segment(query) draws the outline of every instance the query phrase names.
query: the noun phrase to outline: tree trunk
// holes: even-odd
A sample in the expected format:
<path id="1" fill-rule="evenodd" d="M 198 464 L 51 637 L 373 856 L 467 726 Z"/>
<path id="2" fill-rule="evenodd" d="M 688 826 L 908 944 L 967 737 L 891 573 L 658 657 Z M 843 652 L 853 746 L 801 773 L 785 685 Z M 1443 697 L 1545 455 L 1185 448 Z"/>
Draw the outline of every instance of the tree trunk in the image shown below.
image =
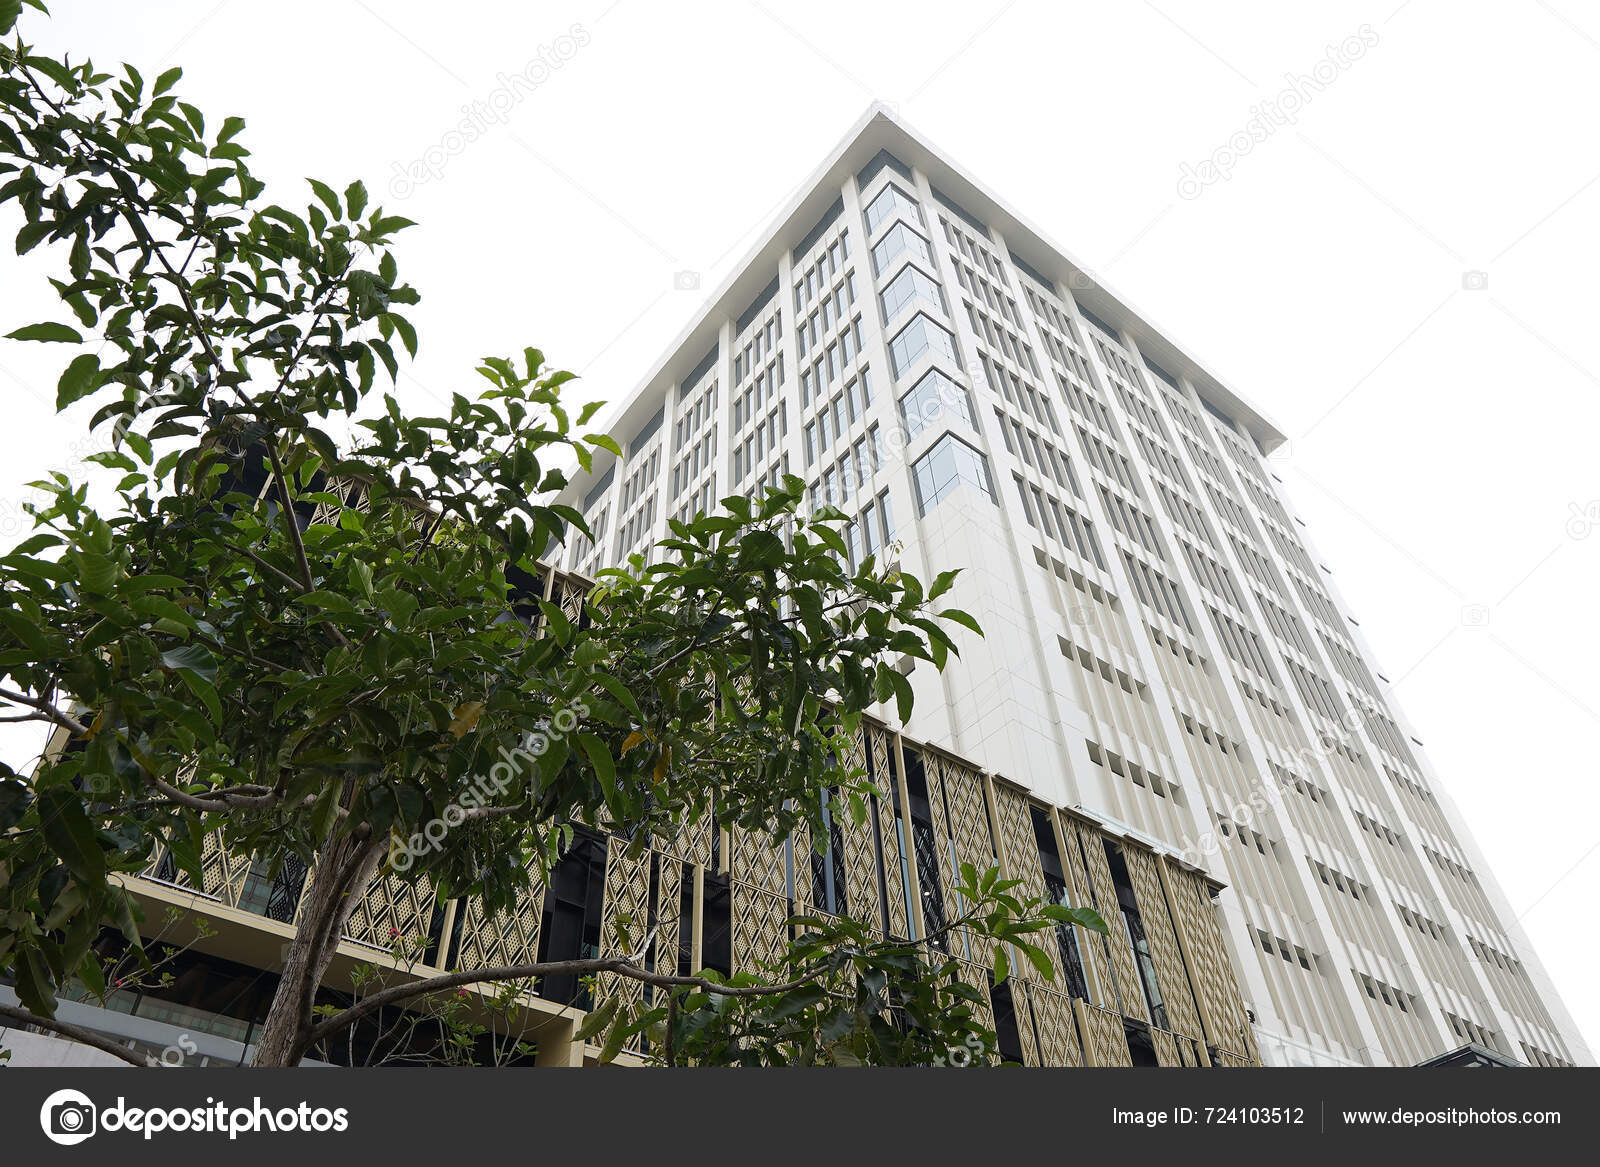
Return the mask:
<path id="1" fill-rule="evenodd" d="M 256 1045 L 255 1067 L 289 1067 L 297 1065 L 303 1055 L 304 1034 L 309 1025 L 315 995 L 355 906 L 367 892 L 383 854 L 383 842 L 359 841 L 346 838 L 333 843 L 319 859 L 295 935 L 288 948 L 281 979 Z"/>

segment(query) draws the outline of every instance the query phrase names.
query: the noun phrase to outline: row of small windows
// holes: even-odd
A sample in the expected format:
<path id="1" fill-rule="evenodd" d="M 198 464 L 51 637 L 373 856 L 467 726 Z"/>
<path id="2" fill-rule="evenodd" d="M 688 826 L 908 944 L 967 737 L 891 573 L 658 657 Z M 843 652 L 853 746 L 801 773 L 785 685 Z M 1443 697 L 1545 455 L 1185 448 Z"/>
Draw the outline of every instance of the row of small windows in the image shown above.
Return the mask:
<path id="1" fill-rule="evenodd" d="M 781 450 L 781 441 L 788 434 L 787 415 L 787 402 L 782 402 L 770 412 L 764 422 L 757 425 L 752 433 L 734 447 L 733 481 L 736 485 L 748 474 L 755 470 L 769 455 L 775 455 Z"/>
<path id="2" fill-rule="evenodd" d="M 980 302 L 1018 329 L 1025 327 L 1015 300 L 1005 291 L 957 256 L 952 256 L 952 264 L 959 283 L 976 306 Z"/>
<path id="3" fill-rule="evenodd" d="M 1284 657 L 1285 664 L 1299 694 L 1307 706 L 1331 723 L 1340 723 L 1343 717 L 1341 706 L 1330 684 L 1318 674 L 1314 673 L 1292 658 Z"/>
<path id="4" fill-rule="evenodd" d="M 869 496 L 861 512 L 845 524 L 843 534 L 848 550 L 848 560 L 852 571 L 858 568 L 866 559 L 891 550 L 895 540 L 895 526 L 889 492 L 886 488 L 874 498 Z"/>
<path id="5" fill-rule="evenodd" d="M 1190 488 L 1188 477 L 1174 455 L 1165 446 L 1148 435 L 1136 425 L 1130 427 L 1135 442 L 1144 455 L 1147 465 L 1154 471 L 1165 476 L 1168 481 L 1187 492 Z"/>
<path id="6" fill-rule="evenodd" d="M 687 408 L 680 407 L 679 416 L 674 428 L 674 453 L 676 454 L 701 428 L 712 420 L 716 405 L 716 383 L 712 382 L 710 386 L 699 394 Z"/>
<path id="7" fill-rule="evenodd" d="M 1182 804 L 1177 787 L 1154 772 L 1090 740 L 1087 744 L 1087 753 L 1092 763 L 1110 770 L 1115 775 L 1128 778 L 1137 785 L 1148 789 L 1159 796 Z"/>
<path id="8" fill-rule="evenodd" d="M 1325 807 L 1332 807 L 1332 794 L 1312 781 L 1306 779 L 1274 762 L 1269 762 L 1269 766 L 1281 786 L 1294 789 L 1312 802 Z"/>
<path id="9" fill-rule="evenodd" d="M 712 465 L 716 454 L 717 435 L 714 429 L 693 445 L 691 452 L 679 454 L 679 459 L 675 461 L 670 478 L 669 498 L 676 499 L 683 490 L 698 481 L 701 472 Z"/>
<path id="10" fill-rule="evenodd" d="M 1185 732 L 1226 756 L 1238 758 L 1242 756 L 1243 746 L 1223 733 L 1212 729 L 1204 723 L 1186 713 L 1175 710 L 1176 717 Z"/>
<path id="11" fill-rule="evenodd" d="M 1115 430 L 1108 407 L 1090 390 L 1085 388 L 1070 378 L 1058 374 L 1057 381 L 1070 408 L 1081 417 L 1088 421 L 1109 438 L 1115 440 Z"/>
<path id="12" fill-rule="evenodd" d="M 1238 663 L 1255 672 L 1269 683 L 1276 684 L 1276 678 L 1260 640 L 1255 633 L 1223 613 L 1208 605 L 1208 611 L 1225 650 Z"/>
<path id="13" fill-rule="evenodd" d="M 849 319 L 849 310 L 855 305 L 856 295 L 854 273 L 852 269 L 846 272 L 844 278 L 821 298 L 817 307 L 801 319 L 796 329 L 797 355 L 803 358 L 811 349 L 816 347 L 834 328 Z"/>
<path id="14" fill-rule="evenodd" d="M 1405 925 L 1417 932 L 1428 935 L 1437 941 L 1444 942 L 1448 937 L 1445 929 L 1430 919 L 1397 902 L 1393 905 Z M 1474 943 L 1471 937 L 1468 937 L 1470 943 Z"/>
<path id="15" fill-rule="evenodd" d="M 1467 938 L 1469 945 L 1480 961 L 1493 964 L 1505 971 L 1526 979 L 1526 973 L 1522 962 L 1504 953 L 1494 946 L 1486 944 L 1469 934 Z"/>
<path id="16" fill-rule="evenodd" d="M 1140 600 L 1148 609 L 1167 617 L 1193 635 L 1195 630 L 1178 586 L 1166 576 L 1125 550 L 1122 557 L 1131 582 Z"/>
<path id="17" fill-rule="evenodd" d="M 1029 525 L 1043 530 L 1046 536 L 1077 552 L 1085 563 L 1092 562 L 1102 572 L 1107 569 L 1090 521 L 1081 517 L 1071 507 L 1061 503 L 1054 497 L 1014 475 L 1014 481 Z"/>
<path id="18" fill-rule="evenodd" d="M 822 504 L 841 507 L 850 500 L 856 491 L 866 489 L 870 481 L 871 472 L 879 468 L 881 455 L 877 442 L 877 432 L 875 427 L 870 435 L 857 440 L 853 447 L 847 447 L 835 462 L 824 470 L 810 490 L 813 509 Z"/>
<path id="19" fill-rule="evenodd" d="M 1293 647 L 1309 658 L 1311 651 L 1304 628 L 1298 617 L 1252 588 L 1252 593 L 1260 606 L 1267 624 L 1283 643 Z"/>
<path id="20" fill-rule="evenodd" d="M 733 355 L 732 373 L 735 383 L 740 382 L 751 372 L 770 362 L 777 353 L 781 324 L 781 311 L 777 311 L 766 321 L 765 325 L 755 331 L 740 350 Z"/>
<path id="21" fill-rule="evenodd" d="M 1028 466 L 1053 479 L 1062 487 L 1081 497 L 1083 493 L 1066 454 L 1058 449 L 1047 437 L 1043 438 L 1036 432 L 1024 429 L 1017 421 L 996 407 L 995 412 L 1006 448 L 1014 457 L 1018 457 Z"/>
<path id="22" fill-rule="evenodd" d="M 1114 528 L 1155 555 L 1161 556 L 1160 544 L 1153 520 L 1139 507 L 1126 501 L 1120 494 L 1112 492 L 1105 484 L 1096 484 L 1107 517 Z"/>
<path id="23" fill-rule="evenodd" d="M 1113 379 L 1112 383 L 1118 397 L 1131 417 L 1139 423 L 1163 444 L 1170 443 L 1170 437 L 1166 427 L 1155 407 L 1140 395 L 1130 392 L 1119 380 Z"/>
<path id="24" fill-rule="evenodd" d="M 1397 786 L 1405 790 L 1420 801 L 1430 805 L 1437 805 L 1437 801 L 1432 791 L 1412 778 L 1397 771 L 1386 765 L 1382 767 L 1387 777 Z"/>
<path id="25" fill-rule="evenodd" d="M 1256 929 L 1258 941 L 1265 953 L 1279 957 L 1290 965 L 1297 964 L 1306 971 L 1318 971 L 1314 968 L 1312 956 L 1302 946 L 1294 945 L 1280 937 L 1276 937 L 1260 928 Z"/>
<path id="26" fill-rule="evenodd" d="M 1491 1050 L 1498 1048 L 1493 1034 L 1483 1027 L 1469 1020 L 1459 1017 L 1448 1011 L 1443 1011 L 1443 1015 L 1450 1024 L 1453 1032 L 1462 1040 L 1472 1042 Z"/>
<path id="27" fill-rule="evenodd" d="M 1006 359 L 1012 361 L 1017 367 L 1028 370 L 1034 378 L 1040 377 L 1040 371 L 1031 349 L 1014 331 L 1002 324 L 995 324 L 989 315 L 979 309 L 969 301 L 965 301 L 970 324 L 975 334 Z"/>
<path id="28" fill-rule="evenodd" d="M 1148 685 L 1094 654 L 1088 648 L 1073 644 L 1064 637 L 1058 636 L 1058 645 L 1063 655 L 1070 659 L 1075 659 L 1082 668 L 1089 672 L 1098 674 L 1107 683 L 1115 685 L 1126 693 L 1143 701 L 1150 701 Z"/>
<path id="29" fill-rule="evenodd" d="M 992 389 L 997 388 L 1006 401 L 1034 420 L 1048 426 L 1052 433 L 1060 435 L 1061 431 L 1053 407 L 1045 393 L 1037 389 L 1029 382 L 992 361 L 986 353 L 980 352 L 978 359 L 986 380 Z"/>
<path id="30" fill-rule="evenodd" d="M 1372 891 L 1370 887 L 1319 862 L 1308 858 L 1308 861 L 1322 883 L 1339 891 L 1360 902 L 1365 902 L 1371 898 Z"/>
<path id="31" fill-rule="evenodd" d="M 1107 478 L 1137 498 L 1140 493 L 1131 463 L 1125 455 L 1107 445 L 1081 426 L 1075 426 L 1080 444 L 1087 460 Z"/>
<path id="32" fill-rule="evenodd" d="M 1238 610 L 1243 610 L 1241 599 L 1228 568 L 1184 540 L 1177 540 L 1197 580 L 1215 595 L 1230 603 Z"/>
<path id="33" fill-rule="evenodd" d="M 1354 816 L 1363 832 L 1383 840 L 1392 847 L 1399 849 L 1404 849 L 1404 838 L 1384 824 L 1371 818 L 1360 811 L 1353 811 Z"/>
<path id="34" fill-rule="evenodd" d="M 733 404 L 732 426 L 736 432 L 758 416 L 763 406 L 779 393 L 782 382 L 782 354 L 779 354 L 774 363 L 756 377 L 754 381 L 741 392 L 736 392 Z"/>
<path id="35" fill-rule="evenodd" d="M 1430 861 L 1438 869 L 1449 872 L 1462 882 L 1475 888 L 1479 887 L 1478 879 L 1474 872 L 1446 856 L 1425 845 L 1421 848 Z"/>
<path id="36" fill-rule="evenodd" d="M 860 316 L 857 316 L 839 332 L 838 338 L 823 350 L 810 367 L 802 370 L 800 380 L 800 394 L 802 407 L 808 404 L 813 397 L 819 397 L 845 374 L 851 365 L 861 354 Z"/>
<path id="37" fill-rule="evenodd" d="M 1243 847 L 1252 848 L 1263 857 L 1276 859 L 1275 844 L 1252 828 L 1231 818 L 1224 814 L 1214 812 L 1219 832 L 1226 838 L 1234 839 Z"/>
<path id="38" fill-rule="evenodd" d="M 849 427 L 864 418 L 872 400 L 872 382 L 870 367 L 864 365 L 857 376 L 851 379 L 827 402 L 821 404 L 814 419 L 807 423 L 803 431 L 803 442 L 806 467 L 810 467 L 816 458 L 826 453 L 833 442 L 845 440 Z"/>
<path id="39" fill-rule="evenodd" d="M 1416 997 L 1402 990 L 1388 985 L 1368 975 L 1352 970 L 1353 974 L 1364 989 L 1368 996 L 1374 1000 L 1381 1000 L 1384 1004 L 1399 1008 L 1401 1012 L 1418 1013 Z"/>
<path id="40" fill-rule="evenodd" d="M 797 316 L 804 311 L 817 295 L 827 292 L 841 272 L 850 252 L 849 235 L 848 230 L 843 230 L 839 237 L 822 250 L 816 261 L 805 269 L 804 273 L 796 278 L 795 293 L 795 308 Z"/>
<path id="41" fill-rule="evenodd" d="M 628 511 L 643 494 L 644 490 L 656 481 L 659 471 L 661 450 L 658 446 L 650 452 L 649 458 L 640 458 L 637 467 L 625 481 L 619 506 L 623 512 Z"/>

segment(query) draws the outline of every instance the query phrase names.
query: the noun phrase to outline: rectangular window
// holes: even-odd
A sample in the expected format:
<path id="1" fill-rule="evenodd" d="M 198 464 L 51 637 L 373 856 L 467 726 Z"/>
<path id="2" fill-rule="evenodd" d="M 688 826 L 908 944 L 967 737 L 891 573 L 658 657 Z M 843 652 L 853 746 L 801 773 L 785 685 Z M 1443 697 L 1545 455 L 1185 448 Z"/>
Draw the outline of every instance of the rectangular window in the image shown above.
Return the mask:
<path id="1" fill-rule="evenodd" d="M 937 368 L 927 372 L 910 391 L 900 398 L 900 410 L 908 441 L 915 438 L 922 430 L 948 416 L 963 422 L 969 428 L 976 428 L 970 394 Z"/>
<path id="2" fill-rule="evenodd" d="M 995 501 L 987 463 L 983 455 L 965 442 L 946 433 L 913 465 L 913 480 L 916 490 L 919 513 L 924 515 L 958 487 L 965 485 L 975 488 L 991 501 Z"/>
<path id="3" fill-rule="evenodd" d="M 897 214 L 920 224 L 921 218 L 917 203 L 911 196 L 894 184 L 890 182 L 866 209 L 865 216 L 869 235 L 874 234 L 882 224 Z"/>
<path id="4" fill-rule="evenodd" d="M 954 341 L 950 332 L 923 313 L 918 313 L 912 320 L 894 339 L 890 347 L 891 358 L 896 376 L 902 376 L 920 360 L 930 353 L 942 356 L 954 362 L 956 358 Z"/>
<path id="5" fill-rule="evenodd" d="M 895 261 L 905 254 L 929 266 L 933 266 L 931 251 L 925 240 L 902 221 L 894 225 L 872 249 L 874 268 L 877 275 L 881 277 Z"/>
<path id="6" fill-rule="evenodd" d="M 947 314 L 941 289 L 935 281 L 916 266 L 908 264 L 885 288 L 880 296 L 886 323 L 892 322 L 908 306 L 919 303 L 929 305 L 941 314 Z"/>

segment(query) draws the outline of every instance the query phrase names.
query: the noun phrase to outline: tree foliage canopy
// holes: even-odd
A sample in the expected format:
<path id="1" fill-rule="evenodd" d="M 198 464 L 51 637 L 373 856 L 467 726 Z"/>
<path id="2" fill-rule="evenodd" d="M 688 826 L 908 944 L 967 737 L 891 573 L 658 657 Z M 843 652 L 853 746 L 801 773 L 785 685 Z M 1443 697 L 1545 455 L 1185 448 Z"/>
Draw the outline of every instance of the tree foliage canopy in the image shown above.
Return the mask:
<path id="1" fill-rule="evenodd" d="M 603 573 L 589 604 L 604 617 L 579 623 L 535 594 L 544 560 L 584 519 L 556 501 L 570 466 L 621 453 L 562 402 L 568 380 L 535 349 L 483 360 L 476 392 L 458 392 L 438 415 L 410 413 L 390 388 L 419 339 L 406 314 L 420 296 L 400 275 L 393 239 L 411 222 L 372 203 L 363 185 L 312 182 L 308 206 L 274 203 L 251 170 L 240 117 L 213 123 L 177 95 L 178 68 L 154 77 L 38 55 L 19 38 L 0 50 L 0 204 L 20 217 L 16 252 L 50 247 L 60 259 L 59 311 L 10 332 L 11 340 L 66 346 L 58 408 L 88 402 L 109 502 L 61 472 L 42 483 L 35 533 L 0 557 L 0 695 L 10 719 L 48 722 L 66 741 L 29 773 L 0 762 L 0 961 L 29 1011 L 45 1019 L 72 980 L 104 994 L 96 941 L 108 924 L 139 946 L 138 906 L 123 884 L 163 847 L 196 884 L 207 838 L 273 867 L 294 855 L 317 872 L 274 1010 L 269 1056 L 294 1064 L 312 1037 L 311 1000 L 354 899 L 381 874 L 429 880 L 441 898 L 477 894 L 505 906 L 557 855 L 573 821 L 644 841 L 705 818 L 785 835 L 796 822 L 820 820 L 822 791 L 857 784 L 832 743 L 879 700 L 910 713 L 911 687 L 892 661 L 906 655 L 943 668 L 954 647 L 948 623 L 977 627 L 963 612 L 938 610 L 954 572 L 926 584 L 871 558 L 852 568 L 834 511 L 802 515 L 800 479 L 672 528 L 657 560 Z M 750 1056 L 730 1033 L 784 1025 L 851 1037 L 860 1059 L 886 1056 L 890 976 L 915 978 L 924 958 L 909 946 L 881 949 L 847 922 L 825 922 L 786 964 L 799 995 L 718 994 L 696 984 L 676 988 L 680 1048 L 705 1061 Z M 972 872 L 980 928 L 1046 920 Z M 415 858 L 402 843 L 438 820 L 450 825 L 439 846 Z M 862 999 L 841 1015 L 832 994 L 845 971 Z M 0 0 L 0 35 L 9 35 L 23 5 Z M 486 786 L 480 778 L 510 758 L 513 779 Z M 785 1057 L 806 1060 L 798 1030 Z M 666 1024 L 637 1013 L 628 1026 Z"/>

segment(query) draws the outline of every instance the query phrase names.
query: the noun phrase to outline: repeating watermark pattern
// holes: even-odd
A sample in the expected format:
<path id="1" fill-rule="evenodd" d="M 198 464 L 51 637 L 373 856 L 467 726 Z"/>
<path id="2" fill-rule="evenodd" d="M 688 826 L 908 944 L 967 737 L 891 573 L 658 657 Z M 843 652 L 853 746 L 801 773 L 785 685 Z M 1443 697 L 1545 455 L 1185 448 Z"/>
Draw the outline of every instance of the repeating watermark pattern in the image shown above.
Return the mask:
<path id="1" fill-rule="evenodd" d="M 1472 628 L 1485 628 L 1490 625 L 1492 618 L 1492 609 L 1489 605 L 1478 603 L 1462 605 L 1460 612 L 1460 622 L 1463 627 Z"/>
<path id="2" fill-rule="evenodd" d="M 1463 290 L 1470 291 L 1484 291 L 1488 289 L 1489 283 L 1489 276 L 1487 272 L 1482 270 L 1468 270 L 1463 273 L 1461 284 Z"/>
<path id="3" fill-rule="evenodd" d="M 547 44 L 540 45 L 536 53 L 518 71 L 498 73 L 496 87 L 483 97 L 461 106 L 462 117 L 434 143 L 409 162 L 394 162 L 389 187 L 390 194 L 397 200 L 407 199 L 420 187 L 442 177 L 450 162 L 496 128 L 508 122 L 514 110 L 578 55 L 579 51 L 591 42 L 591 34 L 583 24 L 577 23 Z"/>
<path id="4" fill-rule="evenodd" d="M 974 1064 L 975 1059 L 986 1052 L 986 1047 L 981 1038 L 975 1033 L 967 1033 L 964 1038 L 962 1044 L 949 1047 L 945 1052 L 933 1056 L 932 1064 L 937 1067 L 952 1067 L 963 1068 Z"/>
<path id="5" fill-rule="evenodd" d="M 701 274 L 697 270 L 676 270 L 673 275 L 673 290 L 683 292 L 699 291 L 701 285 Z"/>
<path id="6" fill-rule="evenodd" d="M 1568 503 L 1569 516 L 1565 528 L 1567 535 L 1574 540 L 1585 540 L 1600 524 L 1600 500 L 1592 500 L 1584 504 Z"/>
<path id="7" fill-rule="evenodd" d="M 1180 168 L 1176 192 L 1185 200 L 1197 199 L 1209 186 L 1228 180 L 1241 159 L 1272 138 L 1283 126 L 1296 124 L 1302 111 L 1380 42 L 1379 33 L 1369 24 L 1362 24 L 1355 32 L 1326 47 L 1325 58 L 1315 63 L 1308 72 L 1284 74 L 1286 86 L 1273 97 L 1250 107 L 1251 116 L 1205 159 L 1196 164 L 1185 161 Z"/>
<path id="8" fill-rule="evenodd" d="M 191 1107 L 131 1107 L 120 1094 L 114 1105 L 101 1109 L 83 1091 L 64 1089 L 51 1093 L 40 1107 L 40 1125 L 46 1137 L 58 1145 L 74 1146 L 98 1134 L 119 1132 L 141 1135 L 146 1142 L 160 1133 L 226 1134 L 231 1142 L 242 1134 L 326 1132 L 342 1133 L 350 1129 L 348 1108 L 314 1107 L 304 1100 L 292 1107 L 269 1107 L 256 1095 L 248 1106 L 231 1106 L 225 1101 L 207 1097 L 205 1104 Z"/>
<path id="9" fill-rule="evenodd" d="M 407 872 L 420 857 L 437 852 L 452 830 L 468 820 L 473 809 L 495 805 L 498 798 L 527 777 L 529 770 L 554 744 L 573 732 L 591 710 L 581 698 L 571 705 L 556 711 L 544 730 L 528 734 L 522 747 L 511 751 L 501 746 L 500 757 L 486 772 L 471 778 L 465 791 L 443 809 L 440 815 L 430 820 L 406 839 L 396 838 L 392 843 L 389 855 L 390 866 L 397 872 Z"/>

